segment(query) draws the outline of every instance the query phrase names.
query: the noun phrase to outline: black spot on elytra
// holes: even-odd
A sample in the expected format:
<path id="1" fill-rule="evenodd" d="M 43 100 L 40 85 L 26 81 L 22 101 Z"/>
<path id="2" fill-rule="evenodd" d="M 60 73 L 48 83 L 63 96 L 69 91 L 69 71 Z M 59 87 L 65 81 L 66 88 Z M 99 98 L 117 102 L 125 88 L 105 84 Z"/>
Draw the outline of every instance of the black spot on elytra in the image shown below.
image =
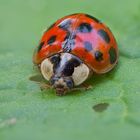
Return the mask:
<path id="1" fill-rule="evenodd" d="M 97 112 L 102 112 L 106 110 L 108 108 L 109 104 L 107 103 L 101 103 L 99 104 L 98 104 L 94 106 L 93 105 L 93 109 Z"/>
<path id="2" fill-rule="evenodd" d="M 95 59 L 100 62 L 101 61 L 103 60 L 103 53 L 99 51 L 96 51 L 95 54 Z"/>
<path id="3" fill-rule="evenodd" d="M 52 36 L 48 39 L 47 44 L 51 45 L 52 44 L 56 41 L 56 36 L 54 36 L 56 35 Z"/>
<path id="4" fill-rule="evenodd" d="M 110 61 L 111 64 L 115 63 L 117 59 L 117 54 L 115 48 L 111 47 L 109 51 Z"/>
<path id="5" fill-rule="evenodd" d="M 100 21 L 96 18 L 90 15 L 86 14 L 85 13 L 86 17 L 87 17 L 94 20 L 95 22 L 100 23 Z"/>
<path id="6" fill-rule="evenodd" d="M 38 47 L 38 52 L 41 50 L 44 44 L 44 42 L 41 42 Z"/>
<path id="7" fill-rule="evenodd" d="M 90 51 L 93 49 L 92 46 L 92 44 L 90 42 L 86 41 L 85 43 L 84 41 L 84 46 L 85 50 L 89 52 Z"/>
<path id="8" fill-rule="evenodd" d="M 110 38 L 107 32 L 101 29 L 98 31 L 98 33 L 105 42 L 108 43 L 110 42 Z"/>
<path id="9" fill-rule="evenodd" d="M 86 23 L 81 23 L 77 29 L 79 32 L 83 33 L 87 33 L 91 32 L 93 28 L 92 27 L 90 24 Z"/>
<path id="10" fill-rule="evenodd" d="M 59 24 L 59 28 L 64 29 L 62 30 L 69 31 L 70 30 L 71 22 L 71 20 L 65 20 L 63 21 Z"/>

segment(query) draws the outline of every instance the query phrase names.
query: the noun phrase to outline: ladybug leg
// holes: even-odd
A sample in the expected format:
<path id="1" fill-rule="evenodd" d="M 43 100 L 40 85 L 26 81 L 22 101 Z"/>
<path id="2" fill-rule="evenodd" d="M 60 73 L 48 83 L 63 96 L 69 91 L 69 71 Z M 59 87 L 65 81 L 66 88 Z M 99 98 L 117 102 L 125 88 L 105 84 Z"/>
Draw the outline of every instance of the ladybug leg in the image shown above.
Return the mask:
<path id="1" fill-rule="evenodd" d="M 40 88 L 42 91 L 48 89 L 52 89 L 52 86 L 46 83 L 38 83 L 40 86 Z"/>
<path id="2" fill-rule="evenodd" d="M 86 89 L 86 90 L 94 88 L 90 85 L 85 83 L 81 85 L 83 86 L 82 87 Z"/>
<path id="3" fill-rule="evenodd" d="M 46 82 L 42 76 L 40 75 L 35 75 L 33 76 L 32 76 L 28 79 L 30 80 L 38 84 L 39 84 L 41 90 L 49 89 L 53 87 L 48 83 L 46 83 Z"/>
<path id="4" fill-rule="evenodd" d="M 57 96 L 62 96 L 66 95 L 66 92 L 61 93 L 57 92 L 56 93 Z"/>
<path id="5" fill-rule="evenodd" d="M 82 87 L 77 87 L 72 89 L 72 91 L 83 90 L 88 90 L 94 88 L 90 85 L 83 84 L 83 85 L 80 86 Z"/>

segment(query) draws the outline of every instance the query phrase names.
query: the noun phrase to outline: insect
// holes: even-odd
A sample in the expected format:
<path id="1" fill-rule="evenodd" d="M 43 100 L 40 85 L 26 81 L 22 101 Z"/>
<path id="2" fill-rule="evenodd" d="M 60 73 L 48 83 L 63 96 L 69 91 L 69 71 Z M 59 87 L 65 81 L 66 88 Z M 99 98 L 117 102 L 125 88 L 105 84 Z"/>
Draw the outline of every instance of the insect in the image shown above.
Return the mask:
<path id="1" fill-rule="evenodd" d="M 113 35 L 108 27 L 103 23 L 94 17 L 87 14 L 79 13 L 80 14 L 75 14 L 64 17 L 58 20 L 47 29 L 44 33 L 41 39 L 39 44 L 35 50 L 33 57 L 33 61 L 35 65 L 37 65 L 45 80 L 49 81 L 49 86 L 47 83 L 45 88 L 52 87 L 56 90 L 57 95 L 62 95 L 66 94 L 69 90 L 77 89 L 76 87 L 84 83 L 87 79 L 93 75 L 93 73 L 102 74 L 109 72 L 117 64 L 118 58 L 118 50 L 117 43 Z"/>

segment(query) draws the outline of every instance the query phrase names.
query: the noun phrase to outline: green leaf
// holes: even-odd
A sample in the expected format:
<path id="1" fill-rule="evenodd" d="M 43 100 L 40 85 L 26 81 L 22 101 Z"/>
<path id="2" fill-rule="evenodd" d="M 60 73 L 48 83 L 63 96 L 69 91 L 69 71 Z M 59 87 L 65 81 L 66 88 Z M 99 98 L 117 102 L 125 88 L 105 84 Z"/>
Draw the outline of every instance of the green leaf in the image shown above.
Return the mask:
<path id="1" fill-rule="evenodd" d="M 33 0 L 11 0 L 13 1 L 0 0 L 0 73 L 0 140 L 47 140 L 71 140 L 75 139 L 82 140 L 92 139 L 99 140 L 126 140 L 139 140 L 140 138 L 140 80 L 140 29 L 140 0 L 117 0 L 110 0 L 102 1 L 98 0 L 78 1 L 72 0 L 68 1 L 64 0 L 39 0 L 41 1 Z M 66 96 L 62 97 L 56 96 L 54 90 L 41 91 L 37 84 L 29 80 L 30 75 L 35 75 L 35 71 L 33 69 L 32 58 L 33 50 L 38 44 L 42 31 L 51 25 L 57 19 L 66 15 L 79 12 L 87 13 L 99 18 L 109 26 L 116 37 L 119 46 L 120 54 L 119 62 L 116 68 L 107 74 L 94 76 L 88 81 L 94 88 L 87 91 L 76 91 Z"/>

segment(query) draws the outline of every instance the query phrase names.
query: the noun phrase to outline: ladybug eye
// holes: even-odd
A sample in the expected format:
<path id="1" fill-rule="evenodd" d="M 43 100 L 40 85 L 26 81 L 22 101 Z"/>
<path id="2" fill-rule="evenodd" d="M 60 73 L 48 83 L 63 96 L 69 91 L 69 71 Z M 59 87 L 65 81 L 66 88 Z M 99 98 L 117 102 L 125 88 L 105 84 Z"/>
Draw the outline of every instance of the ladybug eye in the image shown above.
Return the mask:
<path id="1" fill-rule="evenodd" d="M 83 63 L 81 64 L 77 67 L 74 68 L 74 73 L 73 71 L 72 78 L 73 80 L 75 85 L 79 85 L 83 83 L 89 76 L 90 72 L 90 69 L 87 67 L 89 66 L 87 66 Z"/>
<path id="2" fill-rule="evenodd" d="M 53 65 L 49 59 L 48 58 L 44 60 L 41 64 L 41 72 L 44 78 L 49 81 L 51 77 L 53 74 Z"/>

